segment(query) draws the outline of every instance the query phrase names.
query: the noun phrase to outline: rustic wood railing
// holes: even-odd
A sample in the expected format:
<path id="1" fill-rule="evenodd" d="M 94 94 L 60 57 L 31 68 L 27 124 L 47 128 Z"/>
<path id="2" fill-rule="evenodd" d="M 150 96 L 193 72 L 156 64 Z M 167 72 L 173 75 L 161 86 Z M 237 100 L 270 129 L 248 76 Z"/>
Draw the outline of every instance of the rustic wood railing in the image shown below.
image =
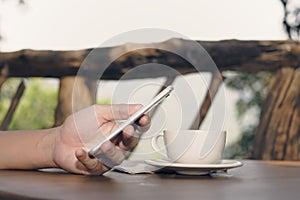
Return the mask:
<path id="1" fill-rule="evenodd" d="M 299 66 L 300 54 L 300 47 L 298 43 L 293 41 L 249 41 L 227 40 L 215 42 L 198 41 L 210 55 L 218 67 L 219 71 L 225 71 L 230 70 L 242 72 L 254 72 L 262 70 L 270 70 L 274 71 L 285 66 L 289 66 L 295 68 Z M 60 77 L 76 75 L 78 69 L 80 65 L 92 49 L 72 51 L 45 51 L 23 50 L 15 52 L 5 53 L 0 53 L 0 65 L 2 69 L 6 64 L 8 67 L 7 77 Z M 190 48 L 191 41 L 179 39 L 172 39 L 165 42 L 151 44 L 151 48 L 147 48 L 147 44 L 129 44 L 120 46 L 97 49 L 102 57 L 101 59 L 106 60 L 111 58 L 111 55 L 118 51 L 123 51 L 125 48 L 129 53 L 114 61 L 109 69 L 103 79 L 119 79 L 125 73 L 136 66 L 147 63 L 159 63 L 174 67 L 182 74 L 195 72 L 194 68 L 183 60 L 169 52 L 165 52 L 159 49 L 164 49 L 165 45 L 169 49 L 182 49 L 183 54 L 188 56 L 193 53 L 193 48 Z M 129 52 L 130 50 L 140 46 L 144 47 L 141 50 Z M 210 68 L 203 68 L 202 71 L 210 71 Z"/>

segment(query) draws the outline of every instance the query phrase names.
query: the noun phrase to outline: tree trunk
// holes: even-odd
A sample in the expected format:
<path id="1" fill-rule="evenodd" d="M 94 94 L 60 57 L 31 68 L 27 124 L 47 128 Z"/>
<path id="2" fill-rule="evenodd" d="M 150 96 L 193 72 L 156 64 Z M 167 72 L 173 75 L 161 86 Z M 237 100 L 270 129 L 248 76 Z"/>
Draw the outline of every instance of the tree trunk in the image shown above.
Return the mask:
<path id="1" fill-rule="evenodd" d="M 300 79 L 300 70 L 295 70 L 291 68 L 283 68 L 277 72 L 269 86 L 269 93 L 264 103 L 261 114 L 260 123 L 257 130 L 254 147 L 254 156 L 256 159 L 271 160 L 299 160 L 300 156 L 299 152 L 300 148 Z"/>

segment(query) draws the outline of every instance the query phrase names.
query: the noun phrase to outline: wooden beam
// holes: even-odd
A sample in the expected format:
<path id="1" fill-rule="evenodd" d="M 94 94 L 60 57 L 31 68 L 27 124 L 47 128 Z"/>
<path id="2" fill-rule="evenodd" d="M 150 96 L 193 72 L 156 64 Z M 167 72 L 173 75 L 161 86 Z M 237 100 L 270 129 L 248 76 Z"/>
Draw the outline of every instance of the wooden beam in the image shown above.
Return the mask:
<path id="1" fill-rule="evenodd" d="M 95 59 L 85 64 L 92 66 L 92 69 L 84 73 L 97 74 L 96 72 L 100 70 L 105 71 L 101 79 L 116 80 L 136 66 L 148 63 L 159 63 L 169 66 L 182 74 L 192 73 L 198 71 L 185 58 L 192 58 L 196 61 L 192 64 L 199 65 L 203 65 L 202 60 L 197 58 L 196 46 L 194 41 L 179 39 L 171 39 L 162 43 L 140 44 L 128 44 L 112 47 L 94 49 Z M 294 41 L 249 41 L 228 40 L 215 42 L 205 41 L 197 41 L 208 53 L 212 58 L 220 71 L 224 71 L 231 70 L 243 72 L 251 72 L 265 70 L 274 71 L 284 66 L 290 66 L 293 68 L 297 68 L 300 62 L 300 44 Z M 8 77 L 55 77 L 72 76 L 76 75 L 80 66 L 92 49 L 86 49 L 75 51 L 46 51 L 24 50 L 14 52 L 0 53 L 0 68 L 4 68 L 5 62 L 9 67 Z M 150 78 L 162 76 L 159 70 L 153 71 L 149 64 L 149 70 L 138 72 L 140 73 L 128 78 Z M 200 71 L 214 71 L 210 66 L 202 66 Z M 120 54 L 119 58 L 114 60 L 114 56 Z M 104 63 L 111 63 L 109 67 Z M 179 51 L 181 56 L 176 55 Z M 133 49 L 140 48 L 137 50 Z"/>
<path id="2" fill-rule="evenodd" d="M 210 84 L 204 99 L 200 107 L 199 112 L 199 113 L 194 120 L 193 125 L 192 123 L 191 129 L 199 129 L 203 122 L 206 116 L 218 91 L 220 87 L 222 82 L 223 82 L 223 78 L 222 74 L 218 73 L 213 73 L 212 76 Z"/>

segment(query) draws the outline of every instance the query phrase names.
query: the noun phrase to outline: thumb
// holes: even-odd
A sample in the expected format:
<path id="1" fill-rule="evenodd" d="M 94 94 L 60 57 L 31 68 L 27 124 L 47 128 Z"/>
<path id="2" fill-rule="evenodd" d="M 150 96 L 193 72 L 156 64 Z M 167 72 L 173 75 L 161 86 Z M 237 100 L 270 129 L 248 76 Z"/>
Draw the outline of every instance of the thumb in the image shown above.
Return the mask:
<path id="1" fill-rule="evenodd" d="M 100 163 L 100 162 L 98 159 L 92 158 L 89 157 L 88 152 L 87 152 L 83 149 L 78 149 L 75 151 L 75 155 L 79 162 L 86 168 L 85 172 L 87 172 L 87 174 L 95 175 L 99 175 L 104 173 L 105 172 L 109 170 L 107 167 Z"/>

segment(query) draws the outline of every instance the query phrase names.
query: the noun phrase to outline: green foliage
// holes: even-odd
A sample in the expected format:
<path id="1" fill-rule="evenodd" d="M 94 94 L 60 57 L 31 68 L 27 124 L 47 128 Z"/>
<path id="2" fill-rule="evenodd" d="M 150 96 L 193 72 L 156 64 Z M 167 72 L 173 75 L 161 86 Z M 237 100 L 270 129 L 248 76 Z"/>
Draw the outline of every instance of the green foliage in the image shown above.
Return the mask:
<path id="1" fill-rule="evenodd" d="M 0 119 L 3 119 L 10 104 L 10 102 L 17 89 L 18 85 L 20 81 L 21 80 L 17 79 L 12 78 L 7 80 L 6 81 L 3 85 L 0 92 Z"/>
<path id="2" fill-rule="evenodd" d="M 228 158 L 241 159 L 251 159 L 253 154 L 253 146 L 255 135 L 256 125 L 250 125 L 244 129 L 242 133 L 242 136 L 238 142 L 234 144 L 225 149 L 224 156 L 224 157 Z"/>
<path id="3" fill-rule="evenodd" d="M 240 140 L 226 149 L 225 156 L 233 158 L 250 158 L 252 155 L 256 128 L 259 122 L 259 117 L 262 105 L 266 96 L 267 92 L 267 87 L 272 77 L 272 72 L 265 72 L 261 71 L 256 73 L 241 73 L 235 74 L 229 77 L 225 81 L 226 85 L 230 88 L 237 91 L 239 94 L 239 98 L 236 105 L 237 116 L 242 126 L 242 131 Z"/>
<path id="4" fill-rule="evenodd" d="M 51 127 L 54 123 L 54 114 L 55 108 L 57 104 L 57 90 L 53 89 L 45 88 L 41 87 L 41 79 L 32 79 L 26 88 L 22 98 L 15 112 L 11 123 L 9 127 L 10 130 L 16 130 L 27 129 L 25 130 L 34 129 L 40 129 L 47 128 Z M 18 80 L 11 80 L 10 82 L 6 83 L 3 86 L 1 93 L 0 111 L 2 119 L 10 103 L 10 99 L 14 94 L 16 90 Z"/>
<path id="5" fill-rule="evenodd" d="M 97 101 L 97 104 L 112 104 L 112 102 L 111 98 L 104 98 L 106 99 L 101 99 Z"/>
<path id="6" fill-rule="evenodd" d="M 57 97 L 58 93 L 57 89 L 51 87 L 47 87 L 43 86 L 43 79 L 39 78 L 31 78 L 27 87 L 14 114 L 12 121 L 9 126 L 9 130 L 25 130 L 40 129 L 49 128 L 53 126 L 54 122 L 54 114 L 57 103 L 58 98 Z M 3 119 L 9 107 L 11 100 L 15 93 L 20 82 L 20 79 L 10 78 L 4 84 L 1 89 L 0 96 L 0 122 Z M 99 104 L 111 104 L 111 98 L 106 99 L 101 99 L 96 102 Z"/>
<path id="7" fill-rule="evenodd" d="M 248 113 L 251 109 L 260 110 L 262 104 L 267 92 L 267 86 L 272 76 L 272 74 L 273 73 L 261 71 L 263 72 L 251 73 L 239 73 L 232 76 L 225 80 L 226 85 L 230 88 L 236 90 L 239 94 L 239 99 L 236 103 L 237 113 L 238 118 L 241 119 Z"/>

